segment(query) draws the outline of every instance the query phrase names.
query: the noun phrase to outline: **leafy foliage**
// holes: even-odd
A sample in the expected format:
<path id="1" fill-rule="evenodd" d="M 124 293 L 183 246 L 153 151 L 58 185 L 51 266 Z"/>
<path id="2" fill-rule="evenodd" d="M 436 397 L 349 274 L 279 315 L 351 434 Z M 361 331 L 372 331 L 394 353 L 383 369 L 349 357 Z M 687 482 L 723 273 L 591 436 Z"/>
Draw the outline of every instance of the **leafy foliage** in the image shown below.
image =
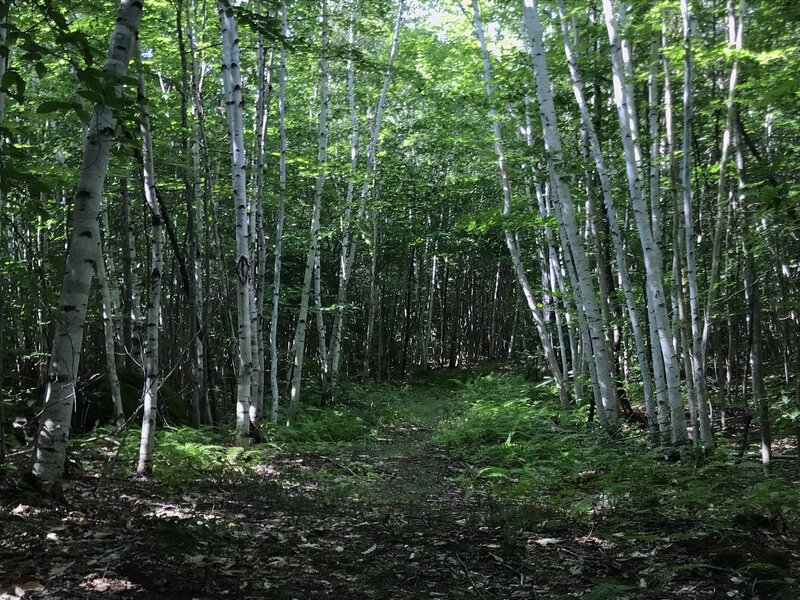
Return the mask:
<path id="1" fill-rule="evenodd" d="M 664 520 L 694 522 L 699 525 L 731 529 L 735 515 L 754 512 L 768 519 L 793 519 L 800 504 L 800 494 L 789 479 L 780 476 L 764 481 L 759 464 L 748 461 L 737 461 L 731 449 L 723 446 L 710 456 L 686 452 L 677 464 L 673 452 L 649 448 L 640 431 L 628 431 L 613 439 L 600 427 L 586 423 L 582 410 L 559 416 L 557 397 L 533 386 L 521 377 L 513 374 L 484 376 L 466 384 L 458 396 L 461 411 L 440 425 L 436 438 L 473 466 L 465 480 L 474 487 L 491 489 L 493 493 L 512 501 L 539 505 L 541 510 L 530 513 L 535 521 L 524 524 L 529 527 L 553 518 L 585 521 L 610 520 L 621 524 L 650 523 Z"/>

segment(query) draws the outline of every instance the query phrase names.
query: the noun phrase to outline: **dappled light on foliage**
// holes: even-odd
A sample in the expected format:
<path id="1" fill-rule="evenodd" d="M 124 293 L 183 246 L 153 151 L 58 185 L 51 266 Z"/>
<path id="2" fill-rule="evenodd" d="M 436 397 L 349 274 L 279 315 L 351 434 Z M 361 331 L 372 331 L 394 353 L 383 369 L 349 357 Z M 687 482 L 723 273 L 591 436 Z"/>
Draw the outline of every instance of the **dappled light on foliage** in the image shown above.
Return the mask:
<path id="1" fill-rule="evenodd" d="M 101 598 L 175 600 L 306 598 L 531 600 L 545 598 L 691 600 L 800 598 L 800 141 L 800 9 L 797 0 L 387 0 L 0 0 L 0 600 Z"/>
<path id="2" fill-rule="evenodd" d="M 42 597 L 88 597 L 99 592 L 114 592 L 115 597 L 173 598 L 185 593 L 200 597 L 443 597 L 562 597 L 711 598 L 721 590 L 735 598 L 758 586 L 764 598 L 791 597 L 798 547 L 793 533 L 800 493 L 780 475 L 763 482 L 756 463 L 729 461 L 726 447 L 676 463 L 649 449 L 636 429 L 612 435 L 597 424 L 587 424 L 582 410 L 561 416 L 554 390 L 513 373 L 487 375 L 463 373 L 408 386 L 352 386 L 348 406 L 331 412 L 307 410 L 299 421 L 305 441 L 283 425 L 268 429 L 264 443 L 245 449 L 213 443 L 230 434 L 181 428 L 159 432 L 155 462 L 173 467 L 147 480 L 128 478 L 137 449 L 123 439 L 119 447 L 110 433 L 76 440 L 83 471 L 68 484 L 64 506 L 27 496 L 21 487 L 2 494 L 0 553 L 13 578 L 32 572 L 45 588 Z M 343 424 L 339 439 L 330 422 Z M 612 568 L 613 577 L 604 574 L 601 564 Z"/>

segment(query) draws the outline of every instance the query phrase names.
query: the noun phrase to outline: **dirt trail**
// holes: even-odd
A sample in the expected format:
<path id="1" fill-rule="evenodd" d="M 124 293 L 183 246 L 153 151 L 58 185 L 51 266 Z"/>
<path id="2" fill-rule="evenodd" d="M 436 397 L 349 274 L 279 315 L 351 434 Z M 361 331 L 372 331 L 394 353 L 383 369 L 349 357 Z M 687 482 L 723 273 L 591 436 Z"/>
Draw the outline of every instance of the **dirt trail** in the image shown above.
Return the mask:
<path id="1" fill-rule="evenodd" d="M 431 427 L 390 430 L 387 439 L 332 456 L 309 453 L 276 454 L 255 469 L 257 473 L 223 483 L 203 481 L 183 490 L 165 489 L 152 482 L 130 480 L 97 482 L 89 478 L 71 481 L 66 495 L 71 507 L 42 505 L 36 498 L 7 495 L 2 498 L 0 554 L 0 587 L 27 577 L 46 588 L 32 597 L 68 599 L 96 597 L 97 592 L 113 592 L 116 598 L 479 598 L 532 598 L 532 575 L 518 548 L 507 547 L 499 528 L 481 524 L 486 508 L 481 497 L 470 494 L 456 481 L 463 468 L 430 441 Z"/>
<path id="2" fill-rule="evenodd" d="M 380 440 L 332 455 L 313 453 L 272 453 L 252 471 L 221 482 L 199 479 L 184 489 L 166 488 L 152 481 L 78 479 L 70 482 L 67 493 L 71 507 L 46 505 L 8 489 L 0 499 L 0 588 L 24 576 L 46 588 L 25 597 L 64 599 L 98 597 L 98 592 L 109 592 L 113 598 L 176 599 L 308 599 L 317 598 L 412 599 L 449 598 L 510 599 L 543 598 L 753 598 L 727 569 L 713 567 L 690 555 L 690 548 L 666 537 L 629 541 L 593 532 L 593 527 L 565 525 L 540 532 L 509 529 L 509 514 L 530 509 L 529 505 L 501 506 L 487 494 L 471 493 L 458 482 L 466 467 L 432 442 L 433 422 L 421 426 L 388 430 Z M 675 561 L 690 565 L 678 573 L 666 568 Z"/>

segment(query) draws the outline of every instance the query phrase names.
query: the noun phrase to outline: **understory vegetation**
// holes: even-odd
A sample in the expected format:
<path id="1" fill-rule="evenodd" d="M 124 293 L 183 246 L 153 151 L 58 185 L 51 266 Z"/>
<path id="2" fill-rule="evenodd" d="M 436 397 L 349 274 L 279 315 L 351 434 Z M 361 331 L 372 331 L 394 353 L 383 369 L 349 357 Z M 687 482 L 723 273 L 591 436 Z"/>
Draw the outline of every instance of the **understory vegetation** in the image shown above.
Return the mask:
<path id="1" fill-rule="evenodd" d="M 74 506 L 59 508 L 25 490 L 21 449 L 4 468 L 1 523 L 11 533 L 0 545 L 0 556 L 16 552 L 11 572 L 25 573 L 24 532 L 35 530 L 81 546 L 86 557 L 64 572 L 57 556 L 45 562 L 56 574 L 34 580 L 51 590 L 105 588 L 162 598 L 191 589 L 196 594 L 238 593 L 244 598 L 318 596 L 301 569 L 315 569 L 334 582 L 325 593 L 391 597 L 503 598 L 516 591 L 517 597 L 652 598 L 715 597 L 796 598 L 796 537 L 800 496 L 794 462 L 780 460 L 766 478 L 753 445 L 741 453 L 741 428 L 720 433 L 716 448 L 653 446 L 641 424 L 623 424 L 612 430 L 589 419 L 586 405 L 564 414 L 551 384 L 526 378 L 523 371 L 495 364 L 473 370 L 441 370 L 422 375 L 409 383 L 343 383 L 336 406 L 304 405 L 293 426 L 266 424 L 261 442 L 246 448 L 230 446 L 231 430 L 166 425 L 158 430 L 153 472 L 146 482 L 129 476 L 137 460 L 138 430 L 117 431 L 105 425 L 72 440 L 68 474 Z M 92 565 L 105 558 L 93 535 L 126 539 L 142 529 L 160 550 L 154 555 L 137 554 L 137 540 L 100 575 Z M 267 579 L 247 592 L 233 575 L 247 560 L 261 561 Z M 145 581 L 122 563 L 150 565 L 156 574 Z M 80 515 L 78 531 L 67 535 L 73 515 Z M 775 433 L 778 448 L 789 428 Z M 225 547 L 225 561 L 210 556 Z"/>
<path id="2" fill-rule="evenodd" d="M 739 529 L 744 525 L 770 522 L 782 527 L 796 520 L 800 501 L 793 464 L 773 478 L 765 479 L 760 464 L 749 457 L 739 458 L 736 433 L 722 439 L 716 449 L 688 448 L 682 451 L 651 446 L 643 429 L 624 426 L 613 432 L 587 420 L 585 409 L 563 414 L 552 391 L 543 384 L 534 385 L 515 374 L 482 376 L 464 384 L 457 396 L 459 411 L 441 424 L 435 438 L 471 466 L 464 479 L 473 487 L 484 487 L 502 499 L 516 502 L 511 518 L 525 518 L 524 526 L 557 527 L 569 522 L 592 522 L 600 519 L 623 526 L 622 535 L 635 535 L 629 529 L 663 527 L 676 522 L 703 528 Z"/>

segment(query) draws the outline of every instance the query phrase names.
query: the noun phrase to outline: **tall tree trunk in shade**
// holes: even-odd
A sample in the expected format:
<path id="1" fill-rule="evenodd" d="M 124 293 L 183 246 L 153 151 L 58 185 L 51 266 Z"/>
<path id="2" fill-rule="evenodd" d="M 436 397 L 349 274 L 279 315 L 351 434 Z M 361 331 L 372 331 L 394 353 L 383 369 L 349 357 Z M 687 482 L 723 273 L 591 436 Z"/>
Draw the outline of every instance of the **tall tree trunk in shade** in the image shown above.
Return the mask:
<path id="1" fill-rule="evenodd" d="M 318 152 L 318 171 L 315 183 L 315 205 L 321 204 L 326 176 L 328 139 L 329 86 L 328 31 L 328 5 L 327 0 L 322 0 L 321 28 L 320 87 L 319 137 Z M 321 381 L 323 390 L 327 391 L 329 384 L 329 364 L 326 329 L 321 296 L 321 254 L 318 236 L 317 237 L 313 268 L 313 276 L 315 312 L 319 353 Z"/>
<path id="2" fill-rule="evenodd" d="M 258 366 L 254 370 L 252 382 L 253 390 L 253 400 L 250 411 L 250 420 L 258 429 L 261 423 L 263 410 L 265 373 L 264 323 L 264 306 L 266 274 L 266 234 L 264 220 L 264 187 L 265 148 L 269 119 L 269 111 L 271 95 L 274 51 L 270 52 L 269 60 L 267 60 L 263 37 L 259 35 L 257 50 L 258 87 L 254 125 L 255 147 L 254 174 L 254 201 L 253 218 L 251 225 L 256 254 L 256 261 L 254 267 L 254 288 L 251 300 L 251 314 L 254 354 L 254 363 Z"/>
<path id="3" fill-rule="evenodd" d="M 182 132 L 181 139 L 181 148 L 184 161 L 180 175 L 184 185 L 186 212 L 186 256 L 188 307 L 188 318 L 192 326 L 190 333 L 191 338 L 190 361 L 190 409 L 193 425 L 199 428 L 202 422 L 202 409 L 205 399 L 204 381 L 205 377 L 204 329 L 202 313 L 202 294 L 200 283 L 201 272 L 198 259 L 199 247 L 197 239 L 198 221 L 197 214 L 201 207 L 202 200 L 198 178 L 199 172 L 190 149 L 192 130 L 189 124 L 189 107 L 193 102 L 190 81 L 191 70 L 187 58 L 188 53 L 184 33 L 184 6 L 186 6 L 186 25 L 190 41 L 192 36 L 191 15 L 186 1 L 179 0 L 176 9 L 176 25 L 181 67 L 181 104 L 180 111 Z"/>
<path id="4" fill-rule="evenodd" d="M 323 53 L 320 63 L 320 106 L 318 122 L 318 169 L 315 183 L 310 230 L 310 238 L 301 294 L 301 301 L 295 334 L 294 349 L 295 354 L 292 375 L 291 392 L 287 423 L 291 425 L 294 421 L 298 412 L 301 395 L 302 377 L 305 355 L 307 325 L 312 282 L 318 263 L 320 219 L 323 192 L 325 181 L 325 166 L 327 158 L 328 133 L 327 126 L 328 102 L 328 60 L 325 55 L 327 43 L 327 1 L 323 0 L 321 21 Z M 321 311 L 317 310 L 317 322 L 320 337 L 324 334 L 324 326 Z M 321 361 L 326 362 L 325 339 L 320 339 Z M 317 295 L 315 290 L 315 300 Z"/>
<path id="5" fill-rule="evenodd" d="M 681 0 L 681 11 L 683 19 L 684 49 L 684 84 L 683 99 L 684 119 L 683 142 L 681 168 L 681 183 L 684 223 L 686 272 L 689 296 L 689 314 L 691 337 L 691 365 L 686 365 L 687 370 L 691 366 L 699 425 L 699 440 L 705 444 L 713 444 L 713 439 L 706 391 L 705 368 L 705 358 L 703 350 L 695 254 L 694 220 L 692 202 L 691 171 L 691 148 L 693 109 L 692 105 L 693 83 L 692 18 L 688 0 Z"/>
<path id="6" fill-rule="evenodd" d="M 237 280 L 238 354 L 235 443 L 245 445 L 249 438 L 251 425 L 249 415 L 252 401 L 251 378 L 253 363 L 252 335 L 250 315 L 251 296 L 252 292 L 245 146 L 243 118 L 244 105 L 242 95 L 242 82 L 239 43 L 234 15 L 227 1 L 219 0 L 218 7 L 222 37 L 222 75 L 231 152 L 232 185 L 235 216 L 236 250 L 235 271 Z"/>
<path id="7" fill-rule="evenodd" d="M 337 304 L 341 306 L 346 302 L 348 286 L 357 254 L 358 240 L 353 230 L 364 217 L 376 166 L 378 147 L 387 94 L 391 83 L 393 68 L 399 47 L 400 33 L 404 18 L 405 0 L 401 0 L 398 6 L 391 46 L 382 88 L 376 103 L 374 120 L 367 152 L 364 176 L 359 203 L 355 218 L 352 217 L 352 206 L 354 190 L 352 180 L 348 185 L 347 197 L 343 222 L 342 247 L 340 261 L 339 289 L 337 295 Z M 352 54 L 348 60 L 348 93 L 351 122 L 351 179 L 355 178 L 358 159 L 358 126 L 355 103 L 355 73 Z M 330 369 L 334 394 L 340 367 L 344 316 L 343 312 L 338 312 L 335 318 L 332 334 L 330 356 L 331 365 Z M 351 47 L 355 46 L 355 28 L 357 1 L 353 4 L 349 37 Z"/>
<path id="8" fill-rule="evenodd" d="M 270 418 L 272 423 L 277 423 L 279 404 L 277 336 L 280 298 L 282 247 L 285 206 L 286 184 L 286 159 L 287 147 L 285 121 L 286 55 L 286 39 L 288 30 L 285 0 L 281 0 L 281 10 L 282 36 L 284 41 L 281 46 L 279 62 L 279 78 L 278 111 L 280 156 L 279 173 L 279 193 L 274 250 L 274 258 L 272 304 L 269 335 L 270 355 L 270 381 L 272 402 Z"/>
<path id="9" fill-rule="evenodd" d="M 121 245 L 122 257 L 121 264 L 122 268 L 123 292 L 121 302 L 123 316 L 122 326 L 123 332 L 123 345 L 125 353 L 125 364 L 128 369 L 142 369 L 141 319 L 141 310 L 138 271 L 136 262 L 135 231 L 134 222 L 131 217 L 131 208 L 127 177 L 121 177 L 119 181 L 119 195 L 122 218 L 122 232 Z"/>
<path id="10" fill-rule="evenodd" d="M 556 385 L 562 406 L 567 410 L 572 405 L 562 372 L 558 364 L 550 335 L 527 277 L 515 235 L 510 229 L 506 229 L 504 235 L 518 281 L 524 295 L 538 332 L 549 370 Z M 479 8 L 477 0 L 472 0 L 472 21 L 482 54 L 484 86 L 490 103 L 489 119 L 492 124 L 495 150 L 498 160 L 503 193 L 503 217 L 507 219 L 510 215 L 512 202 L 511 185 L 504 149 L 501 124 L 493 103 L 494 87 L 492 81 L 490 61 Z"/>
<path id="11" fill-rule="evenodd" d="M 0 351 L 0 465 L 4 464 L 6 459 L 5 436 L 5 421 L 4 404 L 2 400 L 4 379 L 4 353 Z M 6 291 L 4 278 L 0 278 L 0 348 L 4 348 L 5 318 L 5 299 Z M 0 13 L 0 48 L 4 48 L 6 44 L 7 30 L 5 25 L 9 8 L 8 3 L 3 3 L 0 9 L 4 12 Z M 7 66 L 7 53 L 0 53 L 0 82 L 4 76 Z M 4 120 L 5 93 L 0 90 L 0 123 Z M 4 198 L 0 195 L 0 219 L 2 221 Z M 0 176 L 0 183 L 2 183 L 2 176 Z"/>
<path id="12" fill-rule="evenodd" d="M 727 0 L 727 11 L 728 48 L 735 51 L 728 84 L 728 96 L 726 102 L 726 122 L 722 142 L 717 189 L 717 208 L 711 258 L 711 264 L 704 316 L 702 339 L 703 353 L 705 355 L 710 333 L 713 313 L 718 292 L 723 243 L 723 237 L 727 232 L 729 207 L 728 176 L 728 163 L 730 159 L 737 111 L 736 100 L 739 72 L 738 52 L 743 49 L 743 29 L 746 0 L 739 0 L 739 15 L 737 20 L 734 0 Z"/>
<path id="13" fill-rule="evenodd" d="M 9 52 L 6 46 L 7 32 L 6 22 L 7 20 L 7 14 L 10 8 L 10 2 L 4 2 L 0 7 L 0 48 L 4 48 L 4 52 L 0 53 L 0 82 L 5 75 L 8 65 L 8 60 Z M 5 106 L 5 92 L 0 90 L 0 122 L 4 120 Z"/>
<path id="14" fill-rule="evenodd" d="M 121 396 L 120 383 L 117 371 L 116 362 L 114 316 L 117 312 L 107 275 L 104 248 L 101 234 L 98 238 L 96 271 L 101 291 L 103 310 L 104 346 L 108 376 L 108 380 L 110 388 L 115 422 L 119 429 L 125 424 L 125 418 Z M 104 213 L 104 224 L 103 233 L 107 235 L 109 229 L 106 215 Z M 100 210 L 105 213 L 104 206 Z"/>
<path id="15" fill-rule="evenodd" d="M 139 45 L 137 40 L 137 94 L 140 105 L 140 130 L 142 145 L 142 173 L 145 199 L 151 220 L 150 253 L 146 326 L 146 345 L 144 353 L 144 372 L 143 411 L 137 474 L 144 475 L 151 471 L 160 379 L 159 335 L 160 331 L 162 278 L 164 269 L 162 247 L 162 225 L 163 221 L 156 190 L 156 186 L 153 147 L 149 115 L 147 111 L 147 99 Z"/>
<path id="16" fill-rule="evenodd" d="M 646 293 L 656 339 L 651 339 L 651 344 L 660 348 L 663 361 L 670 412 L 672 442 L 678 444 L 685 443 L 687 434 L 683 403 L 680 386 L 679 367 L 671 337 L 663 283 L 663 267 L 660 249 L 654 243 L 650 222 L 650 214 L 643 201 L 640 171 L 640 151 L 635 139 L 635 131 L 631 124 L 635 119 L 634 103 L 625 77 L 621 45 L 617 30 L 617 22 L 613 0 L 603 0 L 603 10 L 611 48 L 612 72 L 614 82 L 614 95 L 621 131 L 621 137 L 625 160 L 630 198 L 642 248 L 646 274 Z"/>
<path id="17" fill-rule="evenodd" d="M 351 235 L 355 181 L 358 163 L 359 141 L 359 127 L 355 96 L 355 64 L 353 53 L 355 49 L 358 0 L 353 0 L 348 35 L 347 87 L 350 122 L 350 162 L 349 177 L 341 224 L 342 233 L 339 263 L 339 276 L 337 298 L 337 311 L 334 317 L 329 350 L 327 354 L 330 364 L 330 389 L 332 402 L 336 399 L 337 385 L 341 355 L 341 342 L 344 318 L 344 307 L 352 262 L 350 258 L 351 253 L 355 258 L 353 242 L 356 238 Z"/>
<path id="18" fill-rule="evenodd" d="M 205 132 L 204 113 L 201 92 L 203 76 L 199 62 L 197 37 L 193 16 L 194 0 L 188 0 L 186 14 L 186 27 L 191 65 L 190 90 L 192 111 L 195 118 L 192 127 L 192 168 L 194 176 L 194 201 L 196 209 L 195 230 L 193 237 L 197 240 L 194 258 L 194 267 L 199 328 L 195 346 L 195 362 L 202 368 L 202 372 L 197 374 L 201 380 L 200 409 L 202 422 L 213 425 L 214 419 L 212 407 L 209 363 L 208 338 L 207 334 L 210 310 L 207 300 L 210 296 L 211 266 L 209 224 L 205 216 L 210 213 L 209 205 L 212 201 L 213 182 Z M 202 186 L 198 183 L 202 180 Z"/>
<path id="19" fill-rule="evenodd" d="M 600 186 L 616 259 L 618 275 L 625 299 L 628 316 L 636 350 L 643 386 L 646 413 L 651 433 L 655 438 L 658 429 L 656 421 L 654 400 L 653 381 L 650 371 L 650 361 L 647 355 L 647 350 L 633 288 L 631 284 L 627 259 L 616 211 L 613 203 L 612 186 L 598 138 L 585 96 L 583 83 L 577 67 L 577 60 L 572 46 L 569 25 L 562 0 L 558 0 L 558 5 L 566 56 L 572 80 L 573 91 L 577 102 L 583 126 L 587 133 L 596 171 L 600 182 Z"/>
<path id="20" fill-rule="evenodd" d="M 93 110 L 84 141 L 83 157 L 73 211 L 72 233 L 59 302 L 59 317 L 56 322 L 48 380 L 31 474 L 45 493 L 59 495 L 64 464 L 77 376 L 80 362 L 86 313 L 97 254 L 98 220 L 100 205 L 116 124 L 113 107 L 101 104 Z M 103 72 L 111 81 L 126 75 L 138 32 L 144 0 L 121 0 Z M 114 96 L 121 97 L 121 86 L 115 86 Z"/>
<path id="21" fill-rule="evenodd" d="M 572 256 L 577 280 L 575 292 L 579 291 L 593 352 L 593 358 L 596 369 L 600 396 L 609 422 L 615 422 L 618 414 L 616 392 L 612 372 L 613 361 L 604 339 L 604 329 L 596 291 L 589 264 L 580 234 L 576 215 L 568 184 L 562 172 L 563 156 L 548 68 L 544 51 L 543 36 L 536 0 L 523 0 L 524 22 L 530 40 L 537 99 L 542 125 L 549 176 L 552 188 L 555 210 L 561 214 L 568 245 L 567 249 Z"/>

